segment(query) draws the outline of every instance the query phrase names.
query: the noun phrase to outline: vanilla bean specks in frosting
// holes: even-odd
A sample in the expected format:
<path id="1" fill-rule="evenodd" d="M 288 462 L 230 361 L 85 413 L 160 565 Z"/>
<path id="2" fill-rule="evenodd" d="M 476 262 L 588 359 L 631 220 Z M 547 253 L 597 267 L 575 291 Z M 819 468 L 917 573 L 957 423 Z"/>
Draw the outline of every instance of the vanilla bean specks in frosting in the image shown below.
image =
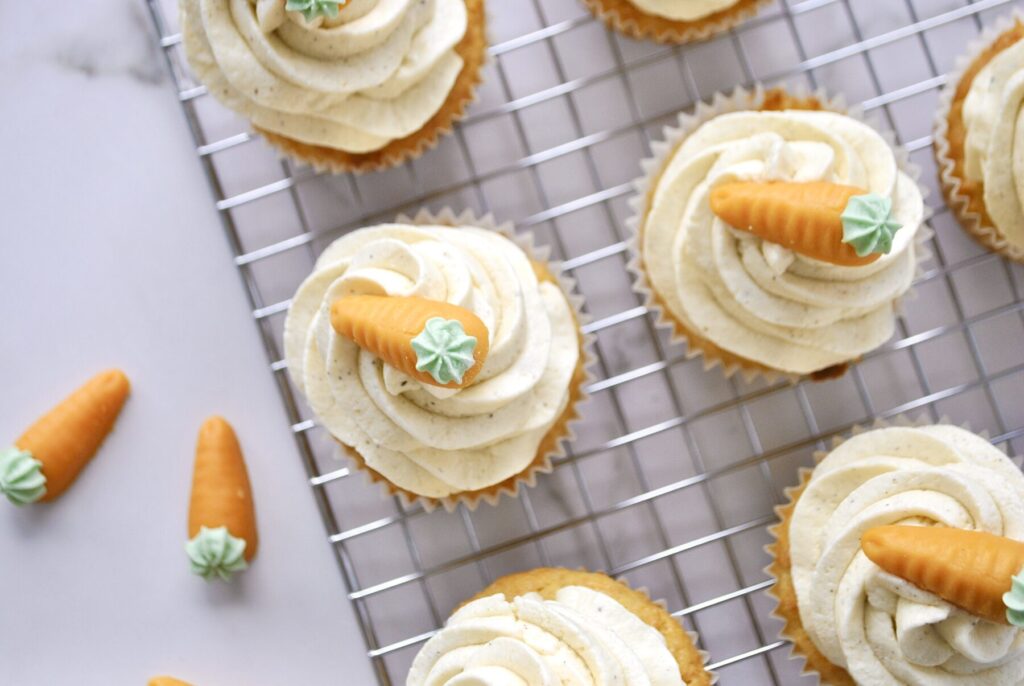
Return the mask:
<path id="1" fill-rule="evenodd" d="M 258 127 L 306 143 L 357 153 L 372 152 L 419 130 L 442 107 L 464 64 L 455 49 L 467 30 L 467 11 L 464 0 L 352 0 L 336 4 L 321 0 L 286 0 L 296 8 L 289 12 L 285 0 L 181 0 L 184 43 L 191 66 L 212 94 L 226 105 L 246 116 Z"/>
<path id="2" fill-rule="evenodd" d="M 998 53 L 974 78 L 963 106 L 963 120 L 966 134 L 964 149 L 964 173 L 969 180 L 983 183 L 985 209 L 1001 235 L 1011 244 L 1024 248 L 1024 40 L 1020 40 Z"/>
<path id="3" fill-rule="evenodd" d="M 715 116 L 687 136 L 667 157 L 650 190 L 645 214 L 641 218 L 641 263 L 649 285 L 673 317 L 689 330 L 738 357 L 792 374 L 808 374 L 852 360 L 884 343 L 894 332 L 894 302 L 909 289 L 916 270 L 915 238 L 923 219 L 923 199 L 916 183 L 898 167 L 894 152 L 878 132 L 854 118 L 826 111 L 741 111 Z M 900 226 L 887 253 L 867 265 L 853 266 L 826 263 L 730 226 L 712 212 L 708 198 L 715 187 L 732 181 L 769 182 L 826 182 L 858 187 L 891 209 L 891 220 Z"/>
<path id="4" fill-rule="evenodd" d="M 552 601 L 533 593 L 515 597 L 510 603 L 500 593 L 472 601 L 452 615 L 443 628 L 427 642 L 415 659 L 407 679 L 407 686 L 440 686 L 460 684 L 477 684 L 483 686 L 525 685 L 534 686 L 602 686 L 606 685 L 683 686 L 678 665 L 661 633 L 631 613 L 614 599 L 600 592 L 581 586 L 567 586 L 560 589 Z"/>
<path id="5" fill-rule="evenodd" d="M 496 231 L 478 228 L 387 224 L 355 231 L 334 242 L 320 256 L 313 271 L 295 294 L 285 327 L 285 346 L 289 372 L 325 428 L 343 443 L 357 450 L 368 466 L 399 488 L 433 499 L 489 487 L 522 472 L 534 461 L 543 438 L 560 418 L 571 397 L 570 384 L 581 352 L 574 310 L 559 284 L 538 279 L 529 257 L 520 247 Z M 339 298 L 356 294 L 418 297 L 458 305 L 480 318 L 489 333 L 489 353 L 471 384 L 459 389 L 419 383 L 332 329 L 330 309 Z"/>
<path id="6" fill-rule="evenodd" d="M 985 532 L 1024 541 L 1024 475 L 1005 455 L 982 438 L 956 426 L 938 425 L 913 428 L 894 427 L 868 431 L 843 442 L 818 464 L 795 506 L 789 525 L 791 571 L 802 625 L 817 648 L 831 663 L 844 667 L 858 684 L 882 684 L 1007 686 L 1024 682 L 1024 631 L 978 618 L 893 575 L 887 574 L 867 558 L 860 546 L 861 536 L 871 527 L 895 524 L 944 526 Z"/>
<path id="7" fill-rule="evenodd" d="M 739 0 L 629 0 L 637 8 L 649 14 L 676 21 L 694 21 L 708 16 L 736 5 Z"/>

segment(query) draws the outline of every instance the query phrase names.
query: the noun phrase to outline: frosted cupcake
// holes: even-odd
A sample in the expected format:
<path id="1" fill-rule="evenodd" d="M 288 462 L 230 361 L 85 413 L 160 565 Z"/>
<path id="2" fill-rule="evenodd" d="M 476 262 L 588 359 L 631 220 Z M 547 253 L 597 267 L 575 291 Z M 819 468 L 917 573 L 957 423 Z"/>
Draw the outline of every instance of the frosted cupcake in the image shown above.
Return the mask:
<path id="1" fill-rule="evenodd" d="M 181 0 L 181 20 L 185 50 L 194 73 L 219 101 L 249 119 L 271 144 L 295 158 L 335 172 L 372 170 L 390 166 L 424 152 L 461 117 L 474 92 L 485 55 L 484 0 Z"/>
<path id="2" fill-rule="evenodd" d="M 1017 14 L 1013 20 L 1006 19 L 989 29 L 958 64 L 958 72 L 954 74 L 943 92 L 937 121 L 934 147 L 947 202 L 969 234 L 989 249 L 1024 262 L 1024 105 L 1024 24 Z"/>
<path id="3" fill-rule="evenodd" d="M 800 485 L 787 491 L 791 502 L 778 510 L 782 521 L 773 531 L 778 541 L 768 548 L 775 559 L 768 570 L 778 581 L 770 592 L 779 602 L 777 613 L 786 623 L 782 636 L 794 643 L 796 652 L 825 684 L 1020 684 L 1024 678 L 1024 632 L 1020 631 L 1021 584 L 1010 582 L 1024 564 L 1024 477 L 1010 459 L 984 439 L 954 425 L 876 428 L 841 442 L 811 470 L 802 472 Z M 934 527 L 927 531 L 908 527 Z"/>
<path id="4" fill-rule="evenodd" d="M 730 98 L 720 97 L 691 116 L 681 115 L 678 129 L 669 129 L 667 142 L 656 147 L 656 159 L 645 162 L 646 177 L 637 184 L 633 270 L 637 273 L 636 287 L 679 341 L 687 341 L 692 355 L 704 354 L 708 366 L 722 363 L 728 375 L 740 369 L 747 375 L 826 378 L 843 374 L 849 363 L 886 342 L 894 333 L 895 305 L 915 277 L 924 206 L 920 189 L 884 137 L 859 119 L 824 108 L 835 106 L 817 97 L 795 99 L 777 91 L 738 92 Z"/>
<path id="5" fill-rule="evenodd" d="M 451 510 L 459 501 L 474 506 L 482 499 L 492 503 L 503 493 L 514 494 L 521 483 L 531 484 L 537 471 L 550 471 L 550 457 L 560 454 L 579 400 L 584 376 L 584 338 L 578 327 L 579 300 L 569 295 L 573 286 L 534 252 L 528 236 L 514 239 L 469 217 L 462 226 L 387 224 L 356 230 L 328 246 L 294 297 L 285 326 L 285 350 L 292 381 L 304 393 L 319 422 L 345 447 L 356 463 L 389 490 L 431 508 L 440 503 Z"/>
<path id="6" fill-rule="evenodd" d="M 769 4 L 769 0 L 583 0 L 590 10 L 612 28 L 628 36 L 639 39 L 650 39 L 662 43 L 680 43 L 703 40 L 727 30 L 755 14 L 761 6 Z"/>
<path id="7" fill-rule="evenodd" d="M 407 686 L 458 684 L 644 684 L 655 686 L 707 686 L 714 681 L 704 667 L 704 657 L 678 622 L 661 605 L 623 583 L 597 573 L 550 568 L 541 568 L 503 577 L 463 605 L 425 645 L 415 659 L 406 682 Z"/>

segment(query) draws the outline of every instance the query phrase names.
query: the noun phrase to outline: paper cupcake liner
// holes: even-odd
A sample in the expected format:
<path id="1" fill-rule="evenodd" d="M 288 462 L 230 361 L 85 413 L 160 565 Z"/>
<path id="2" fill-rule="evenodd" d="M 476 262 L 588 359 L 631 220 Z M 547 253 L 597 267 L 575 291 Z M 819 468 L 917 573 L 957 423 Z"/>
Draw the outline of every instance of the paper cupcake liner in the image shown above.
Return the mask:
<path id="1" fill-rule="evenodd" d="M 437 145 L 441 137 L 452 133 L 455 123 L 462 119 L 468 106 L 475 100 L 477 87 L 482 79 L 481 71 L 487 56 L 486 23 L 484 0 L 466 0 L 468 19 L 466 34 L 455 48 L 465 63 L 442 107 L 422 128 L 404 138 L 392 141 L 380 150 L 366 153 L 351 153 L 333 148 L 304 143 L 277 133 L 254 127 L 267 142 L 286 158 L 312 166 L 317 172 L 344 173 L 366 173 L 390 168 L 416 158 Z"/>
<path id="2" fill-rule="evenodd" d="M 704 17 L 690 21 L 673 20 L 644 12 L 629 0 L 582 0 L 592 13 L 610 27 L 629 37 L 637 39 L 648 39 L 665 44 L 678 44 L 705 40 L 726 31 L 756 14 L 763 7 L 772 4 L 770 0 L 739 0 L 732 6 Z"/>
<path id="3" fill-rule="evenodd" d="M 963 172 L 963 144 L 965 133 L 959 114 L 971 83 L 979 70 L 1009 44 L 1003 45 L 999 40 L 1008 41 L 1012 36 L 1011 32 L 1021 32 L 1017 39 L 1024 40 L 1024 12 L 1016 9 L 1009 14 L 1000 18 L 969 43 L 967 52 L 958 59 L 941 93 L 934 126 L 933 149 L 939 171 L 940 182 L 947 204 L 966 232 L 988 249 L 1019 262 L 1024 262 L 1024 245 L 1014 245 L 1006 240 L 988 215 L 979 183 L 972 183 L 965 186 Z M 950 117 L 957 113 L 957 121 L 952 128 Z M 957 145 L 951 145 L 951 136 Z"/>
<path id="4" fill-rule="evenodd" d="M 675 126 L 666 126 L 663 131 L 664 140 L 652 144 L 652 156 L 641 161 L 643 175 L 632 182 L 635 192 L 629 202 L 633 213 L 627 223 L 631 235 L 628 244 L 630 259 L 627 267 L 634 277 L 633 289 L 642 296 L 648 309 L 655 313 L 655 325 L 670 330 L 672 343 L 686 343 L 686 359 L 703 356 L 705 372 L 719 365 L 727 378 L 739 372 L 748 383 L 762 377 L 769 384 L 781 379 L 794 383 L 806 378 L 825 380 L 842 376 L 857 358 L 808 375 L 790 374 L 745 358 L 730 352 L 692 331 L 673 314 L 648 281 L 640 248 L 641 233 L 648 208 L 649 194 L 653 191 L 670 156 L 684 139 L 709 120 L 726 113 L 749 110 L 773 110 L 790 109 L 827 110 L 843 114 L 869 125 L 880 133 L 894 153 L 899 169 L 917 183 L 923 198 L 928 198 L 929 190 L 920 183 L 920 168 L 910 162 L 908 153 L 895 144 L 895 134 L 871 123 L 859 107 L 849 107 L 841 95 L 830 96 L 822 89 L 813 91 L 797 88 L 792 93 L 776 88 L 766 90 L 759 83 L 752 91 L 739 86 L 730 94 L 716 93 L 710 102 L 699 102 L 692 114 L 680 112 Z M 925 203 L 922 224 L 915 238 L 916 273 L 915 280 L 923 273 L 922 266 L 931 256 L 926 244 L 933 235 L 926 223 L 933 214 Z M 913 288 L 895 302 L 897 312 L 902 299 L 913 297 Z"/>
<path id="5" fill-rule="evenodd" d="M 583 311 L 584 298 L 576 292 L 576 281 L 561 269 L 560 264 L 550 260 L 550 247 L 535 245 L 532 232 L 515 232 L 513 222 L 497 224 L 491 213 L 478 218 L 470 209 L 457 215 L 448 207 L 435 214 L 423 208 L 414 216 L 399 215 L 395 222 L 415 225 L 470 226 L 492 230 L 510 239 L 528 255 L 539 278 L 555 283 L 561 288 L 573 310 L 578 329 L 580 352 L 575 371 L 570 381 L 570 395 L 568 404 L 541 442 L 534 460 L 522 471 L 498 483 L 484 489 L 456 493 L 442 498 L 424 496 L 396 486 L 383 475 L 369 467 L 359 452 L 335 438 L 356 467 L 367 475 L 372 482 L 381 485 L 388 496 L 398 496 L 406 508 L 418 502 L 429 512 L 440 506 L 451 513 L 460 503 L 474 511 L 481 501 L 493 506 L 497 504 L 502 496 L 517 497 L 521 487 L 534 487 L 538 474 L 549 473 L 553 470 L 553 460 L 566 456 L 566 446 L 576 438 L 572 426 L 580 417 L 579 406 L 590 398 L 585 388 L 594 379 L 591 370 L 596 359 L 593 352 L 595 337 L 581 330 L 590 319 Z"/>
<path id="6" fill-rule="evenodd" d="M 856 686 L 855 682 L 845 669 L 832 663 L 820 652 L 804 629 L 799 613 L 795 590 L 792 582 L 789 534 L 790 523 L 796 504 L 810 480 L 814 469 L 805 467 L 798 470 L 799 483 L 784 490 L 787 502 L 774 508 L 780 521 L 767 529 L 775 541 L 765 546 L 765 551 L 773 560 L 763 571 L 776 581 L 765 593 L 777 602 L 771 616 L 784 621 L 784 626 L 778 637 L 791 643 L 790 659 L 804 661 L 803 673 L 817 676 L 824 686 Z M 848 439 L 869 431 L 891 427 L 914 427 L 954 423 L 943 417 L 937 422 L 933 422 L 925 415 L 912 418 L 905 415 L 899 415 L 891 419 L 877 419 L 869 425 L 855 424 L 847 434 L 839 434 L 832 437 L 830 450 L 835 450 Z M 814 451 L 815 466 L 831 451 Z M 964 423 L 957 425 L 969 431 L 970 426 Z M 988 439 L 987 431 L 977 434 Z"/>
<path id="7" fill-rule="evenodd" d="M 461 603 L 459 607 L 481 598 L 500 593 L 507 597 L 536 592 L 549 599 L 561 588 L 574 585 L 583 586 L 602 593 L 614 599 L 651 626 L 662 633 L 686 677 L 685 682 L 688 686 L 711 686 L 718 682 L 718 675 L 706 669 L 709 654 L 698 647 L 698 634 L 687 629 L 683 623 L 670 614 L 665 601 L 652 599 L 648 590 L 643 587 L 634 588 L 623 578 L 614 579 L 605 574 L 584 569 L 550 568 L 537 568 L 523 572 L 510 574 L 499 578 L 474 596 Z M 674 627 L 682 627 L 682 634 L 675 632 Z M 667 625 L 672 625 L 674 629 L 663 628 Z M 644 616 L 652 613 L 657 617 Z"/>

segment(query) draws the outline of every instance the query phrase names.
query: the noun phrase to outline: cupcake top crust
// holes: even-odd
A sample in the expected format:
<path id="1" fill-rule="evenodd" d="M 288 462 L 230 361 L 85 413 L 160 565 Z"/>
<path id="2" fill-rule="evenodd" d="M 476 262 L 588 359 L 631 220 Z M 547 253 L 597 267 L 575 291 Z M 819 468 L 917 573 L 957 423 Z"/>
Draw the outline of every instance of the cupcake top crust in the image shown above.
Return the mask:
<path id="1" fill-rule="evenodd" d="M 719 115 L 700 126 L 670 153 L 650 185 L 640 228 L 641 265 L 657 302 L 689 330 L 738 357 L 788 374 L 806 375 L 848 362 L 884 343 L 894 332 L 894 302 L 909 289 L 916 270 L 915 238 L 923 219 L 923 200 L 917 184 L 899 168 L 895 153 L 878 131 L 854 118 L 827 111 L 786 110 L 780 111 L 742 111 Z M 712 205 L 715 199 L 728 198 L 730 213 Z"/>
<path id="2" fill-rule="evenodd" d="M 1019 40 L 1000 52 L 975 75 L 963 105 L 963 120 L 965 132 L 964 157 L 964 173 L 969 180 L 983 183 L 985 209 L 1001 235 L 1011 244 L 1024 248 L 1024 41 Z"/>
<path id="3" fill-rule="evenodd" d="M 420 129 L 440 110 L 464 65 L 455 48 L 467 31 L 467 8 L 462 0 L 195 0 L 181 0 L 184 45 L 193 70 L 214 96 L 262 129 L 302 142 L 357 153 L 373 152 Z"/>
<path id="4" fill-rule="evenodd" d="M 680 668 L 661 633 L 630 612 L 612 597 L 584 586 L 567 586 L 558 590 L 553 599 L 546 600 L 536 593 L 529 593 L 506 600 L 501 593 L 473 600 L 453 614 L 442 629 L 427 642 L 414 661 L 407 680 L 407 686 L 422 686 L 428 684 L 466 683 L 551 685 L 560 684 L 649 684 L 653 686 L 683 686 Z"/>
<path id="5" fill-rule="evenodd" d="M 737 4 L 740 0 L 628 0 L 634 5 L 645 13 L 676 21 L 692 21 L 700 19 L 729 8 Z"/>
<path id="6" fill-rule="evenodd" d="M 580 343 L 574 310 L 562 288 L 550 278 L 539 278 L 530 257 L 516 244 L 496 231 L 479 228 L 386 224 L 354 231 L 328 246 L 294 297 L 285 326 L 285 350 L 292 381 L 302 390 L 321 423 L 336 438 L 357 452 L 367 466 L 401 489 L 434 499 L 490 487 L 522 472 L 534 461 L 542 441 L 564 412 L 571 398 L 570 386 L 579 361 Z M 402 367 L 402 352 L 373 333 L 354 335 L 338 323 L 336 302 L 354 296 L 380 296 L 447 303 L 463 315 L 447 315 L 416 332 L 407 331 L 408 351 L 420 359 Z M 459 318 L 466 326 L 451 324 Z"/>
<path id="7" fill-rule="evenodd" d="M 843 667 L 858 684 L 1019 684 L 1024 678 L 1024 632 L 1010 625 L 987 620 L 966 611 L 896 575 L 885 572 L 865 554 L 862 541 L 866 533 L 883 531 L 887 525 L 939 526 L 981 532 L 1024 541 L 1024 477 L 1011 460 L 984 439 L 956 426 L 939 425 L 914 428 L 884 428 L 857 435 L 838 446 L 816 467 L 791 516 L 789 533 L 792 577 L 802 625 L 818 650 L 833 664 Z M 931 577 L 941 586 L 944 579 Z"/>

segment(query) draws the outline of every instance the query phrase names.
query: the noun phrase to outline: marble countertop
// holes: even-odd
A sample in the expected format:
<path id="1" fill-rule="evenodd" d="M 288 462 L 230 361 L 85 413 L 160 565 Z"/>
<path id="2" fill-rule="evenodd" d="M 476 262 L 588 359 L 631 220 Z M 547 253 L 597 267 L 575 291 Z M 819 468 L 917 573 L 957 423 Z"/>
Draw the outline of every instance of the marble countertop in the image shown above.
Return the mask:
<path id="1" fill-rule="evenodd" d="M 97 370 L 121 366 L 133 381 L 133 393 L 113 434 L 70 492 L 53 504 L 17 509 L 0 502 L 0 585 L 7 590 L 0 613 L 0 682 L 11 686 L 145 684 L 147 677 L 168 672 L 201 686 L 373 683 L 364 648 L 293 444 L 240 283 L 172 89 L 168 86 L 140 0 L 94 0 L 61 4 L 61 12 L 42 15 L 32 3 L 0 2 L 0 24 L 8 28 L 0 49 L 0 145 L 5 163 L 0 271 L 0 354 L 5 370 L 0 432 L 9 442 L 40 413 Z M 194 441 L 201 420 L 219 412 L 235 424 L 247 456 L 257 504 L 262 549 L 250 570 L 231 585 L 207 583 L 190 574 L 183 550 Z"/>

